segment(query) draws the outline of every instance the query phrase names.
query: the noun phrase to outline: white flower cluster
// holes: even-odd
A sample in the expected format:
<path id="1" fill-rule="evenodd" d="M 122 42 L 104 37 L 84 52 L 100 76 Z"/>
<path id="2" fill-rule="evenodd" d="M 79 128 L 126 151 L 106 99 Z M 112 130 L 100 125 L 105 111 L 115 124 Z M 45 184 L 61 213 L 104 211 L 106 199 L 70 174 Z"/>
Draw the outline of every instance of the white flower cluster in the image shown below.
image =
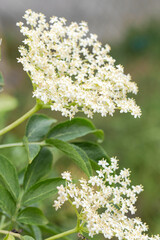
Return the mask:
<path id="1" fill-rule="evenodd" d="M 81 22 L 79 25 L 74 22 L 67 26 L 64 18 L 51 17 L 49 25 L 46 21 L 45 16 L 41 13 L 36 13 L 28 9 L 25 13 L 24 18 L 30 27 L 24 26 L 22 22 L 17 23 L 22 33 L 27 38 L 23 41 L 26 47 L 20 45 L 19 50 L 21 57 L 17 60 L 22 63 L 24 69 L 28 74 L 32 81 L 34 89 L 33 96 L 40 100 L 45 104 L 49 104 L 52 110 L 61 111 L 62 115 L 72 117 L 79 111 L 83 111 L 88 117 L 92 117 L 95 112 L 100 113 L 103 117 L 108 114 L 112 116 L 116 109 L 120 109 L 120 112 L 129 112 L 136 117 L 141 115 L 141 111 L 133 99 L 126 97 L 129 92 L 137 94 L 137 85 L 131 81 L 130 75 L 125 75 L 121 65 L 115 65 L 115 60 L 109 55 L 110 47 L 106 44 L 104 47 L 97 39 L 97 35 L 93 34 L 88 35 L 88 31 L 87 23 Z"/>
<path id="2" fill-rule="evenodd" d="M 111 160 L 111 166 L 104 160 L 99 161 L 99 163 L 102 167 L 98 172 L 97 170 L 97 175 L 90 177 L 88 181 L 84 179 L 79 180 L 81 186 L 77 186 L 72 182 L 71 176 L 69 172 L 64 172 L 61 177 L 66 180 L 66 185 L 65 187 L 62 185 L 58 187 L 58 199 L 54 201 L 54 206 L 56 210 L 61 207 L 61 206 L 65 201 L 69 200 L 70 203 L 75 206 L 79 213 L 78 218 L 80 219 L 82 226 L 88 229 L 87 232 L 92 237 L 96 234 L 102 233 L 106 239 L 110 239 L 116 237 L 120 240 L 124 239 L 127 240 L 160 240 L 160 235 L 150 237 L 145 233 L 148 229 L 147 225 L 141 221 L 141 219 L 136 217 L 130 218 L 126 215 L 130 212 L 130 214 L 135 214 L 136 208 L 134 205 L 137 199 L 137 194 L 139 194 L 143 189 L 141 185 L 135 186 L 130 186 L 130 178 L 129 180 L 130 173 L 128 169 L 121 170 L 119 175 L 116 174 L 116 170 L 118 169 L 117 159 L 113 158 Z"/>

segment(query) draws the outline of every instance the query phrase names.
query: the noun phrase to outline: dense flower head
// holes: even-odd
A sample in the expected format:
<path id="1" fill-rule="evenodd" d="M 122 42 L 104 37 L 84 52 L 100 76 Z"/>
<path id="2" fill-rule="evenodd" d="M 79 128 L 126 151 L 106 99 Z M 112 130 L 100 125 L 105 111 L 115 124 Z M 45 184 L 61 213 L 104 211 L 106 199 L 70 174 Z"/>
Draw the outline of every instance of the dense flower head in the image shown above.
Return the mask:
<path id="1" fill-rule="evenodd" d="M 75 206 L 79 213 L 78 216 L 81 222 L 81 226 L 86 227 L 83 229 L 87 229 L 88 234 L 92 237 L 96 234 L 102 233 L 106 239 L 110 239 L 116 237 L 120 240 L 124 239 L 127 240 L 160 240 L 160 235 L 150 237 L 145 233 L 148 229 L 147 225 L 141 221 L 141 219 L 137 217 L 128 218 L 128 212 L 130 215 L 135 214 L 136 210 L 135 204 L 137 199 L 137 195 L 144 189 L 141 185 L 131 186 L 130 181 L 130 171 L 126 169 L 121 170 L 119 174 L 115 173 L 118 168 L 117 158 L 111 158 L 111 164 L 108 164 L 106 160 L 103 159 L 98 162 L 102 169 L 96 171 L 98 175 L 94 176 L 91 176 L 88 180 L 84 179 L 80 179 L 78 187 L 72 180 L 70 172 L 64 172 L 62 175 L 63 179 L 66 179 L 66 185 L 64 186 L 62 185 L 58 187 L 58 198 L 54 202 L 54 206 L 56 210 L 60 208 L 64 203 L 64 202 L 69 200 L 70 203 Z"/>
<path id="2" fill-rule="evenodd" d="M 25 26 L 21 21 L 16 25 L 20 26 L 20 30 L 26 38 L 24 41 L 25 46 L 20 46 L 19 50 L 21 57 L 17 60 L 22 63 L 24 69 L 28 74 L 32 81 L 34 90 L 32 95 L 40 100 L 45 104 L 49 104 L 52 110 L 61 111 L 62 115 L 72 117 L 79 111 L 83 111 L 88 117 L 92 117 L 94 113 L 100 113 L 103 117 L 108 114 L 112 116 L 117 108 L 122 112 L 129 112 L 136 117 L 141 115 L 141 111 L 133 99 L 127 97 L 127 93 L 137 93 L 137 85 L 131 81 L 130 75 L 125 75 L 122 65 L 115 65 L 115 60 L 109 54 L 110 48 L 107 43 L 104 47 L 97 39 L 97 35 L 93 34 L 88 35 L 89 30 L 86 22 L 77 23 L 73 22 L 68 26 L 64 18 L 52 17 L 48 24 L 45 17 L 42 13 L 36 13 L 30 10 L 26 10 L 24 17 L 28 26 Z"/>

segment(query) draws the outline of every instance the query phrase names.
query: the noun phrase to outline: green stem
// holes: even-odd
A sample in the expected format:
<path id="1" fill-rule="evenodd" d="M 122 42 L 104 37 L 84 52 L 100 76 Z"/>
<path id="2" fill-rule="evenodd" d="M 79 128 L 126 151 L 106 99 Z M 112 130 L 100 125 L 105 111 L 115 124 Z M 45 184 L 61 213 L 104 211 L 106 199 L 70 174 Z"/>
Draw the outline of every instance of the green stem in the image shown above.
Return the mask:
<path id="1" fill-rule="evenodd" d="M 5 235 L 9 234 L 16 237 L 20 239 L 22 239 L 22 236 L 20 234 L 11 232 L 9 231 L 4 230 L 0 230 L 0 234 L 4 234 Z"/>
<path id="2" fill-rule="evenodd" d="M 0 149 L 6 148 L 19 147 L 24 147 L 25 146 L 23 142 L 18 142 L 20 143 L 16 143 L 4 144 L 0 145 Z M 46 146 L 47 144 L 43 141 L 41 142 L 29 142 L 29 145 L 35 145 Z"/>
<path id="3" fill-rule="evenodd" d="M 3 229 L 4 224 L 6 217 L 7 216 L 2 215 L 0 223 L 0 229 Z"/>
<path id="4" fill-rule="evenodd" d="M 76 207 L 72 204 L 72 202 L 69 198 L 68 196 L 68 200 L 71 205 L 74 209 L 75 213 L 76 211 L 77 219 L 79 219 L 79 212 L 78 212 Z"/>
<path id="5" fill-rule="evenodd" d="M 76 227 L 72 229 L 59 234 L 57 234 L 51 237 L 44 239 L 47 240 L 52 240 L 64 237 L 65 236 L 78 232 L 78 231 L 77 227 Z"/>
<path id="6" fill-rule="evenodd" d="M 38 103 L 33 107 L 33 108 L 21 117 L 11 124 L 1 130 L 0 131 L 0 136 L 6 133 L 19 125 L 24 121 L 34 114 L 36 112 L 43 108 L 43 105 L 42 105 Z"/>
<path id="7" fill-rule="evenodd" d="M 17 216 L 20 208 L 21 208 L 21 202 L 23 195 L 23 190 L 22 190 L 19 195 L 18 200 L 17 198 L 16 208 L 14 214 L 12 215 L 11 222 L 11 229 L 15 227 L 14 226 L 16 223 Z"/>

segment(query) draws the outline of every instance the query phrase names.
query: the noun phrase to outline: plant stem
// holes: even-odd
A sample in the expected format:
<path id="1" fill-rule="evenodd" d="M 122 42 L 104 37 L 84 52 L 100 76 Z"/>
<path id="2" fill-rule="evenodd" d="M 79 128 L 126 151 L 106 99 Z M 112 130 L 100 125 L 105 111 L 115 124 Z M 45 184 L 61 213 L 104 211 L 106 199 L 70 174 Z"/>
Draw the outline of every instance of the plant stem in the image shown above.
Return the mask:
<path id="1" fill-rule="evenodd" d="M 16 237 L 20 239 L 22 239 L 22 236 L 20 234 L 11 232 L 9 231 L 4 230 L 0 230 L 0 234 L 4 234 L 5 235 L 9 234 Z"/>
<path id="2" fill-rule="evenodd" d="M 0 149 L 6 148 L 19 147 L 24 147 L 25 146 L 23 142 L 18 142 L 20 143 L 16 143 L 4 144 L 0 145 Z M 41 142 L 29 142 L 29 145 L 35 145 L 46 146 L 47 144 L 43 141 Z"/>
<path id="3" fill-rule="evenodd" d="M 79 212 L 78 212 L 76 207 L 73 205 L 71 200 L 70 199 L 69 197 L 68 200 L 71 205 L 74 209 L 75 212 L 77 216 L 78 221 L 79 219 Z"/>
<path id="4" fill-rule="evenodd" d="M 44 239 L 47 240 L 52 240 L 64 237 L 65 236 L 78 232 L 78 231 L 77 227 L 76 227 L 72 229 L 59 234 L 57 234 L 51 237 Z"/>
<path id="5" fill-rule="evenodd" d="M 21 202 L 24 194 L 24 190 L 21 190 L 21 191 L 17 200 L 16 207 L 14 214 L 12 216 L 11 221 L 11 225 L 13 229 L 15 223 L 16 223 L 17 216 L 20 208 L 21 208 Z"/>
<path id="6" fill-rule="evenodd" d="M 6 216 L 2 215 L 0 223 L 0 229 L 3 229 L 4 221 L 5 223 Z"/>
<path id="7" fill-rule="evenodd" d="M 24 121 L 34 114 L 36 112 L 43 108 L 43 105 L 39 104 L 38 102 L 34 107 L 21 117 L 11 124 L 1 130 L 0 131 L 0 136 L 6 133 L 19 125 Z"/>

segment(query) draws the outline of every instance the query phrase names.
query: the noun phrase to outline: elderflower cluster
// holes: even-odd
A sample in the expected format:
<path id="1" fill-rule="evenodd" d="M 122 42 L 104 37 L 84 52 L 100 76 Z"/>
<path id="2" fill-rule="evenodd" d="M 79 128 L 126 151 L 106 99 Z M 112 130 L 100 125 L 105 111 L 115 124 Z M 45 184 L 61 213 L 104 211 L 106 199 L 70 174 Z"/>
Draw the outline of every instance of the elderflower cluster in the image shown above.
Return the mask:
<path id="1" fill-rule="evenodd" d="M 94 176 L 91 176 L 88 181 L 84 179 L 79 179 L 79 187 L 72 181 L 70 172 L 64 172 L 61 177 L 67 181 L 65 186 L 62 185 L 58 187 L 58 199 L 54 201 L 54 206 L 56 210 L 62 206 L 67 200 L 75 206 L 79 213 L 79 218 L 81 222 L 81 226 L 85 226 L 88 230 L 88 234 L 92 237 L 96 234 L 102 233 L 106 239 L 111 239 L 112 237 L 116 237 L 120 240 L 124 239 L 127 240 L 160 240 L 160 235 L 150 237 L 145 233 L 148 229 L 147 225 L 141 221 L 141 219 L 136 217 L 130 218 L 126 215 L 129 213 L 133 215 L 136 211 L 135 203 L 137 199 L 137 194 L 139 194 L 143 189 L 141 185 L 135 186 L 131 186 L 129 177 L 131 172 L 128 169 L 120 170 L 120 174 L 116 175 L 116 171 L 118 168 L 117 159 L 112 157 L 110 166 L 104 159 L 100 160 L 98 164 L 102 167 L 101 169 L 96 171 L 98 175 Z"/>
<path id="2" fill-rule="evenodd" d="M 22 63 L 24 69 L 28 74 L 32 81 L 34 90 L 32 95 L 40 100 L 45 104 L 50 105 L 51 109 L 57 111 L 61 111 L 62 115 L 72 117 L 79 111 L 83 111 L 88 117 L 92 117 L 94 113 L 100 113 L 103 117 L 108 114 L 112 116 L 117 108 L 122 112 L 129 112 L 136 117 L 140 117 L 141 111 L 133 99 L 127 97 L 127 93 L 137 93 L 137 85 L 131 81 L 130 75 L 125 75 L 122 65 L 115 65 L 115 60 L 109 55 L 110 49 L 109 45 L 103 46 L 97 39 L 97 35 L 93 34 L 88 34 L 88 27 L 86 22 L 82 22 L 78 25 L 75 21 L 68 26 L 66 24 L 66 20 L 63 18 L 51 17 L 49 23 L 46 22 L 45 16 L 41 13 L 36 13 L 30 10 L 26 10 L 24 17 L 28 26 L 24 26 L 22 22 L 17 23 L 22 33 L 26 38 L 23 42 L 27 46 L 20 46 L 19 50 L 21 57 L 17 60 Z"/>

